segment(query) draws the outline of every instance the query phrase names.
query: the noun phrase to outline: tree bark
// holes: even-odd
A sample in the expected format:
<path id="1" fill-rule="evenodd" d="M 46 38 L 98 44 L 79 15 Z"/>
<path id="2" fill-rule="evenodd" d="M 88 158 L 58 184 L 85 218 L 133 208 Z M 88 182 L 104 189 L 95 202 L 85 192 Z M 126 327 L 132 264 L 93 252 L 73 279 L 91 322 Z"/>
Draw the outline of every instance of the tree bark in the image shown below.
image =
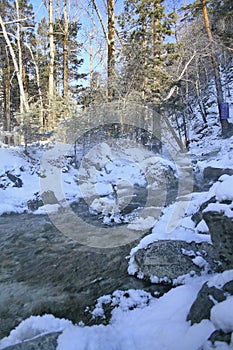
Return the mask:
<path id="1" fill-rule="evenodd" d="M 18 56 L 18 60 L 19 74 L 22 79 L 22 82 L 25 90 L 25 81 L 23 75 L 23 61 L 22 57 L 21 36 L 21 23 L 19 22 L 17 22 L 17 32 L 16 36 L 17 38 Z M 24 109 L 22 96 L 20 93 L 20 113 L 21 117 L 23 115 L 23 111 Z M 18 0 L 15 1 L 17 17 L 18 21 L 20 19 L 20 15 L 19 6 Z M 22 121 L 23 123 L 23 120 Z"/>
<path id="2" fill-rule="evenodd" d="M 10 107 L 11 103 L 10 100 L 11 92 L 10 79 L 11 81 L 10 74 L 10 64 L 7 49 L 6 50 L 6 67 L 4 70 L 3 80 L 3 84 L 4 104 L 4 128 L 6 131 L 10 131 L 11 129 L 11 120 Z"/>
<path id="3" fill-rule="evenodd" d="M 69 31 L 69 24 L 67 10 L 67 0 L 65 0 L 63 6 L 64 26 L 64 33 L 63 52 L 63 97 L 66 98 L 68 97 L 68 51 Z"/>
<path id="4" fill-rule="evenodd" d="M 5 24 L 0 14 L 0 24 L 4 38 L 9 49 L 10 55 L 11 55 L 17 78 L 19 88 L 20 92 L 20 96 L 22 103 L 23 108 L 23 112 L 29 113 L 29 105 L 26 96 L 23 84 L 22 76 L 20 73 L 20 71 L 16 56 L 12 45 L 10 40 L 6 29 Z"/>
<path id="5" fill-rule="evenodd" d="M 114 89 L 113 84 L 114 84 L 113 80 L 115 75 L 115 13 L 114 15 L 115 9 L 115 0 L 108 0 L 108 52 L 107 70 L 108 86 L 108 96 L 110 100 L 114 97 Z"/>
<path id="6" fill-rule="evenodd" d="M 213 38 L 210 25 L 208 11 L 207 7 L 206 0 L 202 0 L 202 6 L 204 18 L 205 27 L 210 46 L 211 50 L 211 58 L 214 71 L 215 83 L 217 95 L 217 100 L 219 111 L 219 115 L 220 113 L 220 105 L 224 100 L 222 87 L 218 62 L 218 59 L 214 49 L 214 45 Z M 228 125 L 227 120 L 224 121 L 220 120 L 223 128 Z"/>
<path id="7" fill-rule="evenodd" d="M 25 44 L 27 45 L 26 46 L 29 51 L 31 55 L 32 61 L 34 65 L 35 69 L 36 79 L 37 87 L 39 98 L 40 109 L 39 116 L 39 123 L 41 128 L 43 129 L 44 127 L 44 110 L 42 94 L 40 79 L 40 77 L 39 68 L 30 45 Z"/>
<path id="8" fill-rule="evenodd" d="M 53 19 L 53 0 L 49 0 L 49 45 L 50 51 L 49 72 L 49 85 L 48 89 L 49 89 L 48 93 L 49 97 L 48 106 L 49 104 L 48 124 L 48 129 L 52 129 L 54 125 L 54 113 L 53 109 L 54 91 L 54 72 L 55 52 L 54 38 Z"/>
<path id="9" fill-rule="evenodd" d="M 108 36 L 107 30 L 106 30 L 103 19 L 98 8 L 96 3 L 95 0 L 92 0 L 92 3 L 98 17 L 103 30 L 103 32 L 105 36 L 108 46 L 109 45 Z"/>

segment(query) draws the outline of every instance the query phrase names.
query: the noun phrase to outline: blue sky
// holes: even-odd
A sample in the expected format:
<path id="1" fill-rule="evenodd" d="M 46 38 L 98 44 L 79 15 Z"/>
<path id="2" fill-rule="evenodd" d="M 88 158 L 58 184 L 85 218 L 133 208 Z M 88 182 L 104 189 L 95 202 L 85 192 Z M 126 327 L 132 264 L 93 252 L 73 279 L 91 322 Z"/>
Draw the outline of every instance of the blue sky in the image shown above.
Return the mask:
<path id="1" fill-rule="evenodd" d="M 75 19 L 82 23 L 81 31 L 79 33 L 80 37 L 78 39 L 79 41 L 84 43 L 85 47 L 80 54 L 81 57 L 84 58 L 84 62 L 79 72 L 89 72 L 89 56 L 88 52 L 89 48 L 88 31 L 92 30 L 91 25 L 91 21 L 87 14 L 86 9 L 91 2 L 91 0 L 82 0 L 83 5 L 83 9 L 77 9 L 77 15 Z M 37 0 L 32 0 L 30 1 L 33 5 L 36 17 L 35 17 L 37 22 L 43 17 L 47 17 L 48 14 L 43 1 Z M 96 13 L 94 13 L 94 17 L 97 29 L 96 33 L 98 38 L 97 40 L 102 42 L 101 50 L 103 53 L 106 48 L 105 41 L 102 28 L 98 19 Z M 107 19 L 106 16 L 106 11 L 104 2 L 108 0 L 96 0 L 97 5 L 105 23 Z M 171 9 L 174 9 L 174 5 L 177 9 L 185 0 L 165 0 L 166 7 L 171 7 Z M 122 13 L 123 9 L 124 0 L 117 0 L 115 10 L 117 14 Z M 71 12 L 73 16 L 77 7 L 73 5 Z M 98 67 L 99 61 L 95 60 L 94 63 L 94 69 Z M 93 42 L 93 50 L 97 49 L 97 43 Z M 194 1 L 192 0 L 186 0 L 186 4 Z M 80 6 L 82 2 L 78 1 L 78 6 Z M 100 65 L 97 70 L 101 70 Z M 84 36 L 86 31 L 86 37 Z"/>

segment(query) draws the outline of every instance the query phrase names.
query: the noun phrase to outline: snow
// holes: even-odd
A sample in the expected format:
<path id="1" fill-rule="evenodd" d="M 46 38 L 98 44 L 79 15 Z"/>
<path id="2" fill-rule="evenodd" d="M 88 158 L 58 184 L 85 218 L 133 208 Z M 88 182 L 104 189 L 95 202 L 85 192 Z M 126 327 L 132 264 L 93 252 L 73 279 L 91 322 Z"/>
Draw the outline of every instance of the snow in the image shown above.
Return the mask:
<path id="1" fill-rule="evenodd" d="M 200 323 L 191 326 L 186 317 L 191 305 L 204 281 L 209 280 L 209 285 L 221 286 L 229 280 L 233 279 L 233 270 L 212 276 L 206 275 L 199 277 L 183 276 L 182 286 L 178 286 L 158 299 L 153 298 L 143 291 L 128 291 L 128 297 L 124 297 L 126 291 L 117 291 L 111 296 L 104 296 L 98 300 L 95 308 L 92 313 L 92 317 L 105 317 L 103 305 L 110 302 L 113 308 L 111 320 L 109 325 L 88 326 L 72 324 L 69 320 L 56 319 L 53 315 L 33 316 L 24 321 L 5 338 L 0 341 L 0 349 L 13 344 L 33 338 L 39 335 L 59 331 L 63 332 L 58 339 L 57 350 L 82 350 L 86 349 L 117 350 L 131 349 L 140 350 L 154 349 L 183 350 L 198 350 L 204 343 L 207 350 L 207 339 L 215 329 L 232 330 L 232 321 L 231 312 L 233 305 L 233 297 L 228 297 L 226 301 L 218 304 L 213 307 L 210 320 L 204 320 Z M 205 222 L 201 221 L 196 228 L 191 218 L 201 203 L 215 194 L 218 201 L 232 199 L 232 176 L 224 176 L 206 192 L 193 194 L 188 206 L 185 197 L 179 203 L 185 207 L 185 215 L 180 219 L 178 224 L 171 232 L 167 232 L 167 226 L 172 214 L 176 209 L 176 203 L 163 208 L 161 217 L 157 220 L 152 216 L 142 217 L 137 218 L 127 227 L 135 230 L 153 228 L 151 234 L 145 236 L 135 248 L 130 252 L 129 273 L 135 273 L 133 262 L 133 256 L 138 249 L 145 248 L 152 242 L 163 239 L 175 240 L 177 239 L 200 242 L 204 241 L 211 242 Z M 34 194 L 40 190 L 37 172 L 38 168 L 37 162 L 33 167 L 20 150 L 1 147 L 0 151 L 2 168 L 1 175 L 8 169 L 23 180 L 23 188 L 17 188 L 9 185 L 2 191 L 1 213 L 29 211 L 26 205 L 28 200 L 33 198 Z M 92 170 L 95 175 L 92 189 L 87 187 L 85 194 L 88 198 L 92 190 L 98 192 L 99 200 L 93 200 L 91 206 L 92 210 L 105 211 L 113 210 L 115 201 L 108 194 L 112 195 L 112 183 L 119 182 L 125 180 L 131 185 L 138 181 L 141 185 L 145 180 L 142 169 L 127 161 L 120 162 L 118 158 L 113 162 L 107 162 L 100 171 Z M 80 193 L 75 180 L 78 175 L 72 167 L 70 171 L 62 173 L 64 194 L 67 202 L 79 198 Z M 47 204 L 37 210 L 34 214 L 43 214 L 47 211 L 59 210 L 60 204 L 51 205 Z M 203 267 L 206 263 L 202 256 L 197 256 L 192 260 L 196 264 Z M 108 155 L 112 157 L 107 147 Z M 227 350 L 231 347 L 224 345 Z M 217 203 L 215 207 L 223 204 Z M 106 197 L 101 198 L 104 193 Z M 108 205 L 112 206 L 109 210 Z"/>
<path id="2" fill-rule="evenodd" d="M 25 320 L 21 322 L 19 326 L 15 329 L 11 331 L 9 337 L 5 338 L 0 341 L 0 349 L 3 349 L 8 346 L 32 339 L 44 334 L 55 332 L 62 332 L 66 328 L 73 324 L 69 321 L 64 319 L 60 319 L 56 318 L 52 315 L 45 315 L 40 317 L 32 316 Z"/>
<path id="3" fill-rule="evenodd" d="M 131 349 L 140 350 L 148 349 L 197 350 L 208 338 L 215 328 L 211 321 L 205 320 L 198 324 L 192 326 L 185 320 L 190 307 L 195 298 L 198 291 L 204 281 L 202 277 L 194 281 L 188 285 L 177 287 L 158 299 L 149 299 L 148 295 L 144 292 L 129 291 L 129 297 L 122 301 L 123 293 L 116 292 L 115 295 L 117 307 L 112 311 L 112 318 L 109 325 L 105 326 L 101 325 L 89 327 L 85 326 L 74 325 L 69 321 L 57 319 L 50 315 L 40 316 L 34 316 L 24 321 L 6 338 L 0 341 L 0 349 L 4 349 L 4 347 L 47 332 L 58 331 L 62 332 L 58 339 L 58 345 L 57 350 L 71 350 L 98 349 L 107 350 L 112 349 L 116 350 L 120 349 L 125 350 Z M 100 311 L 101 302 L 109 302 L 110 298 L 106 296 L 98 303 Z M 130 305 L 137 305 L 135 309 L 129 311 Z"/>
<path id="4" fill-rule="evenodd" d="M 220 183 L 218 183 L 218 185 L 215 190 L 216 199 L 219 201 L 230 200 L 232 201 L 233 199 L 233 176 L 223 175 L 220 179 Z"/>
<path id="5" fill-rule="evenodd" d="M 215 327 L 217 329 L 221 330 L 226 333 L 231 332 L 233 332 L 233 319 L 232 315 L 233 305 L 233 296 L 229 296 L 226 300 L 215 305 L 214 306 L 211 310 L 211 320 Z"/>
<path id="6" fill-rule="evenodd" d="M 73 326 L 64 331 L 58 340 L 58 350 L 69 349 L 83 350 L 86 349 L 120 349 L 124 350 L 129 349 L 141 350 L 148 349 L 172 349 L 176 350 L 185 349 L 195 350 L 205 341 L 209 334 L 214 328 L 211 322 L 205 322 L 205 324 L 198 327 L 191 327 L 185 320 L 189 304 L 194 300 L 197 290 L 194 286 L 182 286 L 158 299 L 151 302 L 150 307 L 138 308 L 129 312 L 125 312 L 119 308 L 114 311 L 110 325 L 104 327 L 102 326 L 86 327 L 83 329 Z M 72 344 L 69 344 L 69 339 L 73 339 Z M 174 297 L 176 301 L 174 304 Z"/>
<path id="7" fill-rule="evenodd" d="M 226 332 L 233 332 L 233 297 L 226 294 L 226 300 L 212 307 L 210 320 L 204 320 L 200 323 L 192 325 L 186 319 L 191 306 L 204 282 L 208 282 L 209 287 L 214 286 L 220 288 L 229 281 L 233 280 L 233 269 L 221 273 L 186 276 L 180 276 L 177 286 L 159 298 L 153 297 L 144 291 L 116 291 L 111 295 L 103 296 L 97 300 L 96 306 L 92 313 L 93 318 L 98 317 L 104 318 L 104 304 L 110 304 L 113 309 L 109 325 L 88 326 L 84 324 L 74 325 L 71 321 L 57 318 L 52 315 L 32 316 L 20 323 L 8 336 L 0 340 L 0 349 L 51 332 L 60 331 L 57 350 L 158 350 L 184 350 L 213 349 L 212 345 L 207 340 L 214 330 L 220 329 Z M 176 169 L 171 161 L 158 157 L 142 148 L 135 147 L 133 143 L 127 147 L 123 144 L 113 150 L 106 142 L 94 147 L 86 156 L 78 170 L 73 167 L 69 160 L 70 145 L 59 144 L 55 151 L 43 143 L 29 146 L 29 156 L 24 154 L 21 148 L 0 145 L 1 166 L 0 171 L 0 214 L 31 212 L 27 205 L 27 201 L 35 199 L 42 190 L 53 189 L 59 204 L 45 204 L 33 213 L 40 214 L 57 211 L 61 207 L 85 197 L 92 213 L 101 212 L 103 216 L 103 223 L 108 224 L 112 219 L 122 221 L 118 210 L 132 199 L 134 185 L 147 186 L 148 190 L 156 188 L 156 182 L 150 178 L 159 178 L 162 170 L 167 167 Z M 158 240 L 180 240 L 212 243 L 206 224 L 203 220 L 195 227 L 191 217 L 203 202 L 214 196 L 218 202 L 210 204 L 205 210 L 215 210 L 233 218 L 233 207 L 222 201 L 233 201 L 233 176 L 224 175 L 211 187 L 209 191 L 184 195 L 174 203 L 168 206 L 163 205 L 159 216 L 153 216 L 150 209 L 147 215 L 132 216 L 127 225 L 130 230 L 152 230 L 130 251 L 128 273 L 133 274 L 138 271 L 133 261 L 136 250 L 141 249 Z M 226 139 L 218 138 L 219 128 L 215 123 L 216 115 L 209 119 L 209 137 L 199 138 L 196 133 L 197 126 L 193 125 L 190 131 L 190 151 L 197 159 L 195 171 L 201 174 L 206 167 L 211 166 L 219 168 L 233 168 L 233 137 Z M 16 187 L 7 175 L 8 172 L 22 180 L 23 187 Z M 215 349 L 233 349 L 233 338 L 230 345 L 216 341 Z M 192 261 L 202 268 L 207 262 L 200 256 L 195 256 Z M 192 256 L 192 251 L 186 251 L 182 253 Z M 158 282 L 152 275 L 151 282 Z M 117 192 L 118 200 L 114 197 Z"/>
<path id="8" fill-rule="evenodd" d="M 26 157 L 22 153 L 19 149 L 9 149 L 0 147 L 0 152 L 1 165 L 0 172 L 0 184 L 7 189 L 3 190 L 1 188 L 0 214 L 15 212 L 18 213 L 22 213 L 25 211 L 27 198 L 32 197 L 35 192 L 39 191 L 39 179 L 37 175 L 35 176 L 32 175 L 33 171 Z M 23 183 L 23 187 L 19 188 L 17 187 L 13 187 L 13 185 L 7 176 L 7 172 L 9 172 L 15 176 L 19 177 Z"/>
<path id="9" fill-rule="evenodd" d="M 220 274 L 215 274 L 208 282 L 208 286 L 210 287 L 215 286 L 213 287 L 219 288 L 221 289 L 225 284 L 232 280 L 233 280 L 233 270 L 227 270 Z"/>

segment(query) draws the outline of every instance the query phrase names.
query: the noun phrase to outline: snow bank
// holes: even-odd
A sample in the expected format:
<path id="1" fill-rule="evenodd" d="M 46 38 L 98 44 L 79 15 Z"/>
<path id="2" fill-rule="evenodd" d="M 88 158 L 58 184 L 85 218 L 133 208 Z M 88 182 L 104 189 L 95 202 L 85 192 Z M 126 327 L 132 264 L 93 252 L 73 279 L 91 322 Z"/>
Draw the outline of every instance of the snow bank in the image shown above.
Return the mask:
<path id="1" fill-rule="evenodd" d="M 15 329 L 11 331 L 9 336 L 0 340 L 0 349 L 4 349 L 5 347 L 25 341 L 36 337 L 41 335 L 53 332 L 58 332 L 62 331 L 73 323 L 69 321 L 64 319 L 60 319 L 56 318 L 52 315 L 45 315 L 43 316 L 32 316 L 25 320 L 21 322 L 19 326 Z"/>
<path id="2" fill-rule="evenodd" d="M 233 305 L 233 296 L 229 296 L 226 300 L 215 305 L 211 310 L 211 320 L 214 325 L 216 329 L 221 330 L 226 333 L 231 332 L 233 332 L 233 319 L 232 315 Z"/>

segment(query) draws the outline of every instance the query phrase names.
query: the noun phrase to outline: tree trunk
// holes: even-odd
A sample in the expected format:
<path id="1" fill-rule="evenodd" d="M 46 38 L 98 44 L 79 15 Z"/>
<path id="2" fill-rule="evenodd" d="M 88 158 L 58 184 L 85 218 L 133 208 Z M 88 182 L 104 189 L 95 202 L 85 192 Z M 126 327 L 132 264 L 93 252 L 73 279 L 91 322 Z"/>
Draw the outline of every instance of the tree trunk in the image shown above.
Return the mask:
<path id="1" fill-rule="evenodd" d="M 63 53 L 63 97 L 66 98 L 68 97 L 68 50 L 69 30 L 69 24 L 67 10 L 67 0 L 65 0 L 64 3 L 63 7 L 64 23 L 64 34 Z"/>
<path id="2" fill-rule="evenodd" d="M 3 128 L 7 131 L 10 131 L 11 129 L 11 124 L 10 103 L 11 90 L 10 83 L 10 64 L 8 58 L 7 60 L 7 65 L 6 69 L 4 69 L 3 83 L 4 105 L 4 121 L 5 127 Z M 8 141 L 6 138 L 6 143 L 8 143 Z"/>
<path id="3" fill-rule="evenodd" d="M 49 71 L 49 88 L 48 86 L 49 92 L 48 90 L 49 99 L 48 103 L 49 107 L 48 121 L 48 125 L 47 125 L 49 129 L 53 129 L 54 123 L 54 113 L 53 109 L 54 95 L 54 72 L 55 52 L 54 38 L 53 21 L 53 0 L 49 0 L 49 46 L 50 50 Z"/>
<path id="4" fill-rule="evenodd" d="M 142 58 L 141 56 L 142 63 L 141 61 L 142 67 L 142 100 L 145 100 L 146 98 L 146 88 L 148 80 L 147 78 L 146 71 L 147 61 L 146 48 L 147 44 L 146 35 L 146 25 L 145 20 L 143 20 L 142 25 Z"/>
<path id="5" fill-rule="evenodd" d="M 217 100 L 219 111 L 219 115 L 220 113 L 220 104 L 224 101 L 221 81 L 219 69 L 218 60 L 216 53 L 215 54 L 213 39 L 209 20 L 208 11 L 206 3 L 206 0 L 202 0 L 202 5 L 204 18 L 205 26 L 206 31 L 210 46 L 211 50 L 211 58 L 214 71 L 215 83 L 217 95 Z M 222 129 L 229 126 L 228 125 L 227 120 L 220 120 L 222 125 Z"/>
<path id="6" fill-rule="evenodd" d="M 26 96 L 23 84 L 22 76 L 20 73 L 20 71 L 16 56 L 12 45 L 7 32 L 6 29 L 5 24 L 0 14 L 0 24 L 4 38 L 9 49 L 10 55 L 11 55 L 15 70 L 19 87 L 20 93 L 20 98 L 22 102 L 23 110 L 23 112 L 29 113 L 29 105 Z"/>
<path id="7" fill-rule="evenodd" d="M 8 49 L 6 46 L 5 51 L 5 63 L 3 68 L 1 71 L 2 78 L 3 96 L 3 106 L 4 126 L 4 131 L 10 131 L 11 129 L 11 115 L 10 111 L 11 103 L 11 74 L 10 61 L 9 56 Z M 8 144 L 8 138 L 6 137 L 4 142 Z"/>
<path id="8" fill-rule="evenodd" d="M 111 100 L 114 96 L 114 85 L 113 87 L 114 82 L 113 82 L 115 74 L 115 18 L 114 14 L 115 8 L 114 10 L 115 4 L 115 0 L 108 0 L 108 53 L 107 68 L 108 88 L 108 98 Z"/>
<path id="9" fill-rule="evenodd" d="M 39 68 L 35 58 L 32 50 L 30 46 L 26 44 L 27 47 L 31 55 L 32 61 L 34 65 L 35 69 L 36 79 L 37 87 L 39 98 L 40 109 L 39 116 L 39 124 L 42 129 L 44 128 L 44 110 L 42 94 L 40 79 Z"/>
<path id="10" fill-rule="evenodd" d="M 22 57 L 21 38 L 21 26 L 20 22 L 18 22 L 17 23 L 17 38 L 18 56 L 18 60 L 19 74 L 22 79 L 22 82 L 25 90 L 25 81 L 23 75 L 23 61 Z M 24 108 L 23 101 L 21 94 L 20 95 L 20 115 L 22 119 L 23 117 L 23 112 Z M 17 19 L 19 21 L 20 17 L 19 5 L 18 0 L 16 0 L 15 3 L 16 7 Z M 24 123 L 23 119 L 22 122 Z"/>

